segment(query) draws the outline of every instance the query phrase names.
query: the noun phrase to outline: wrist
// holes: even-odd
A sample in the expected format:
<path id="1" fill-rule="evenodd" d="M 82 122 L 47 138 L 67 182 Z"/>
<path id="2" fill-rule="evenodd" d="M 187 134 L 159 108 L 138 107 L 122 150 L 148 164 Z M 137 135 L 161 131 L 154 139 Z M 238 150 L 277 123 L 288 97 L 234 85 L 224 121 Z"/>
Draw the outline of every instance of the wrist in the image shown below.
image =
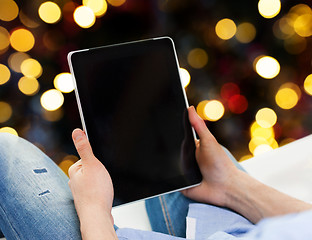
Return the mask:
<path id="1" fill-rule="evenodd" d="M 117 239 L 116 234 L 114 228 L 114 223 L 113 218 L 110 211 L 105 210 L 101 207 L 95 206 L 91 206 L 87 208 L 86 208 L 81 212 L 79 212 L 80 228 L 83 240 L 90 239 Z"/>

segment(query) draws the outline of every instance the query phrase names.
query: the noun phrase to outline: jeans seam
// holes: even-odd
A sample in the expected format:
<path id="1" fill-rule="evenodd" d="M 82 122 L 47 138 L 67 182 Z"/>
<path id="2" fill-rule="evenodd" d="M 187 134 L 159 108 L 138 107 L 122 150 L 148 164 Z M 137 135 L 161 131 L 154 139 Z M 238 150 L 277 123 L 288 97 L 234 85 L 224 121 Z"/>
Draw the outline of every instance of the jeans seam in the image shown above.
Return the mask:
<path id="1" fill-rule="evenodd" d="M 15 236 L 16 239 L 21 239 L 19 235 L 9 220 L 8 215 L 7 215 L 5 210 L 4 209 L 0 203 L 0 208 L 3 213 L 3 215 L 5 219 L 12 231 Z"/>
<path id="2" fill-rule="evenodd" d="M 172 223 L 170 216 L 164 196 L 160 196 L 160 201 L 164 217 L 166 224 L 169 234 L 175 236 L 175 234 Z"/>

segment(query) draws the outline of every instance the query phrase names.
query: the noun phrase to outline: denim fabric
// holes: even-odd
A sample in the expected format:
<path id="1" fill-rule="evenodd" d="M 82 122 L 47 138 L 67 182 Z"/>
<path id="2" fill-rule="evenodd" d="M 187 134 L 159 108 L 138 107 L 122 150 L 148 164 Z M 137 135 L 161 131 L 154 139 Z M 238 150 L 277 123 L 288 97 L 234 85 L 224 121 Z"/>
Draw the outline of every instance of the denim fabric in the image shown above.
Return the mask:
<path id="1" fill-rule="evenodd" d="M 41 152 L 38 148 L 26 141 L 13 135 L 5 133 L 0 133 L 0 227 L 5 236 L 8 240 L 15 239 L 43 239 L 47 240 L 51 239 L 55 240 L 60 239 L 81 239 L 79 227 L 79 221 L 74 207 L 72 195 L 68 185 L 68 178 L 53 161 Z"/>

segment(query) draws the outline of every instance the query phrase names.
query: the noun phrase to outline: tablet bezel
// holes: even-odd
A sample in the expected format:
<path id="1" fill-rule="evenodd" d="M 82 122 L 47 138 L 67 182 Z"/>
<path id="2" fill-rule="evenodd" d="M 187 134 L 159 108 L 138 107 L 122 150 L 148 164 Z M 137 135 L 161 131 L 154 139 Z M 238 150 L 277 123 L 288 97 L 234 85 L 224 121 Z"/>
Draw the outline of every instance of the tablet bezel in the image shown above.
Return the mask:
<path id="1" fill-rule="evenodd" d="M 80 116 L 83 129 L 89 139 L 88 134 L 87 127 L 85 121 L 82 107 L 79 95 L 79 92 L 76 81 L 74 69 L 72 62 L 72 57 L 74 54 L 78 54 L 83 52 L 92 50 L 96 50 L 98 48 L 94 48 L 90 49 L 85 49 L 81 50 L 73 51 L 68 54 L 68 61 L 73 80 L 74 85 L 75 89 L 75 94 L 79 111 Z M 106 48 L 117 47 L 122 45 L 131 44 L 135 44 L 140 42 L 153 41 L 163 40 L 165 39 L 170 40 L 170 41 L 172 45 L 172 49 L 174 54 L 175 62 L 176 67 L 179 72 L 179 78 L 181 86 L 180 85 L 184 98 L 186 110 L 189 106 L 185 90 L 182 83 L 181 79 L 181 75 L 179 69 L 179 65 L 176 51 L 175 49 L 173 40 L 169 37 L 158 37 L 160 38 L 155 38 L 130 42 L 105 46 L 99 48 Z M 180 188 L 154 195 L 133 201 L 121 204 L 122 205 L 115 206 L 117 207 L 138 201 L 147 199 L 174 192 L 179 191 L 193 187 L 198 186 L 201 182 L 201 178 L 197 183 L 193 184 Z M 195 146 L 196 135 L 194 130 L 191 126 L 191 130 L 193 135 L 194 140 L 194 144 Z"/>

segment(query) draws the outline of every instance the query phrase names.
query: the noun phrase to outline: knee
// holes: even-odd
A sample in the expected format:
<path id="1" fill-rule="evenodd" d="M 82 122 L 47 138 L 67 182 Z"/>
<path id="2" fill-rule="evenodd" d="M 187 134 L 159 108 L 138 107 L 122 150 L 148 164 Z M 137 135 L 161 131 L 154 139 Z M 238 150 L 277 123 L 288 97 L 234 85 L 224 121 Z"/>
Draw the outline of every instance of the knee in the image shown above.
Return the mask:
<path id="1" fill-rule="evenodd" d="M 0 133 L 0 160 L 1 162 L 6 159 L 15 152 L 18 147 L 20 140 L 20 138 L 19 137 L 9 133 Z"/>

